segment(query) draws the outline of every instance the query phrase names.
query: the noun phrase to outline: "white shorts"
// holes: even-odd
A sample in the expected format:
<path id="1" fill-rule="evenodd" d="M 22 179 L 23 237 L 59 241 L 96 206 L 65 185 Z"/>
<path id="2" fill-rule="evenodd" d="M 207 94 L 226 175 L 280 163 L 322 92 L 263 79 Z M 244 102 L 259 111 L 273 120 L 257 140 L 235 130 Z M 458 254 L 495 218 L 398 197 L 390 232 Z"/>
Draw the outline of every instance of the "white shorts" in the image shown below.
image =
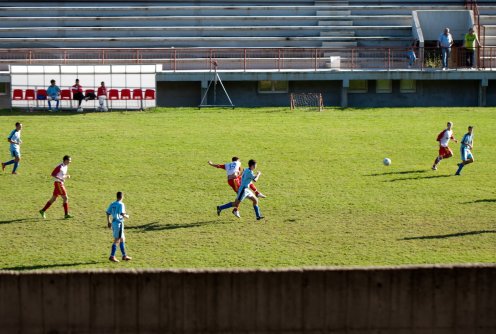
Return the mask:
<path id="1" fill-rule="evenodd" d="M 255 196 L 253 192 L 251 191 L 249 187 L 240 187 L 238 190 L 237 196 L 236 199 L 237 200 L 240 202 L 244 200 L 246 198 L 255 198 Z"/>

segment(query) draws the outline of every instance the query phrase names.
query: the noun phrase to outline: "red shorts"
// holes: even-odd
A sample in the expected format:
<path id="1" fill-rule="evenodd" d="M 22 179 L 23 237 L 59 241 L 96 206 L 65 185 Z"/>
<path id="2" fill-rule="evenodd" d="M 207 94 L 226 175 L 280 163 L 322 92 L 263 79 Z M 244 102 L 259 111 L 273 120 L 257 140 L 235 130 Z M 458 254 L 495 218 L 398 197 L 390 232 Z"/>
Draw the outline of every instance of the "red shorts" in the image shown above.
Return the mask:
<path id="1" fill-rule="evenodd" d="M 63 183 L 59 182 L 54 182 L 54 187 L 53 196 L 56 197 L 60 195 L 61 196 L 66 196 L 67 193 L 65 187 Z"/>
<path id="2" fill-rule="evenodd" d="M 439 151 L 439 156 L 443 157 L 444 158 L 448 158 L 452 156 L 453 154 L 452 150 L 448 147 L 444 147 L 440 146 Z"/>
<path id="3" fill-rule="evenodd" d="M 240 179 L 242 178 L 237 177 L 239 178 L 232 179 L 228 179 L 228 183 L 234 191 L 235 192 L 237 193 L 240 186 Z"/>

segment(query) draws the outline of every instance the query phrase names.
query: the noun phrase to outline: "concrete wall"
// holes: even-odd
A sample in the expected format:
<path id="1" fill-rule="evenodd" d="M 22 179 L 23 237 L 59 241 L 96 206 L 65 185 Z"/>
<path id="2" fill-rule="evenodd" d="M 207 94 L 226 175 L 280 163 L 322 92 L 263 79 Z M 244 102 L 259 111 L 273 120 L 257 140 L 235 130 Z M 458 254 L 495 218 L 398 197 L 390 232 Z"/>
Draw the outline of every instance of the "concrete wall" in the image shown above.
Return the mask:
<path id="1" fill-rule="evenodd" d="M 444 106 L 478 106 L 480 80 L 416 80 L 416 93 L 400 93 L 400 81 L 392 79 L 392 93 L 376 93 L 376 80 L 368 80 L 368 93 L 348 93 L 348 107 L 411 107 Z M 342 81 L 334 80 L 330 81 L 320 80 L 313 81 L 290 81 L 288 93 L 258 93 L 258 81 L 224 81 L 225 87 L 235 106 L 240 107 L 254 107 L 289 106 L 289 94 L 293 92 L 318 92 L 322 94 L 325 106 L 340 106 L 342 97 Z M 190 107 L 199 105 L 201 98 L 201 87 L 200 82 L 157 82 L 158 96 L 157 105 L 173 107 Z M 491 94 L 494 90 L 490 84 L 487 91 L 487 106 L 496 106 L 495 94 Z M 220 86 L 217 86 L 217 104 L 227 104 L 228 102 Z M 213 103 L 213 91 L 212 88 L 209 92 L 209 103 Z"/>
<path id="2" fill-rule="evenodd" d="M 353 107 L 419 107 L 442 106 L 477 106 L 479 95 L 478 91 L 480 82 L 475 80 L 454 81 L 440 81 L 430 80 L 416 81 L 416 93 L 400 93 L 400 80 L 392 80 L 392 93 L 376 93 L 376 81 L 370 80 L 368 83 L 368 93 L 348 93 L 348 106 Z"/>
<path id="3" fill-rule="evenodd" d="M 378 268 L 360 269 L 330 269 L 263 271 L 166 271 L 90 272 L 0 273 L 0 332 L 5 333 L 327 333 L 410 333 L 496 333 L 496 265 L 482 266 Z"/>
<path id="4" fill-rule="evenodd" d="M 329 106 L 339 106 L 341 95 L 341 81 L 290 81 L 288 93 L 262 93 L 258 92 L 258 82 L 254 81 L 224 81 L 223 83 L 234 105 L 238 107 L 257 107 L 290 106 L 289 96 L 291 92 L 321 93 L 324 100 L 324 105 Z M 202 95 L 199 82 L 157 82 L 158 96 L 157 105 L 176 107 L 182 106 L 193 107 L 199 105 Z M 217 86 L 217 104 L 229 104 L 220 85 Z M 213 85 L 209 92 L 208 99 L 208 103 L 213 103 Z"/>
<path id="5" fill-rule="evenodd" d="M 426 11 L 420 10 L 416 12 L 421 26 L 423 36 L 425 40 L 432 40 L 436 41 L 441 33 L 443 33 L 445 27 L 449 28 L 454 40 L 459 41 L 464 39 L 464 36 L 468 29 L 474 25 L 473 19 L 469 10 L 438 10 Z"/>

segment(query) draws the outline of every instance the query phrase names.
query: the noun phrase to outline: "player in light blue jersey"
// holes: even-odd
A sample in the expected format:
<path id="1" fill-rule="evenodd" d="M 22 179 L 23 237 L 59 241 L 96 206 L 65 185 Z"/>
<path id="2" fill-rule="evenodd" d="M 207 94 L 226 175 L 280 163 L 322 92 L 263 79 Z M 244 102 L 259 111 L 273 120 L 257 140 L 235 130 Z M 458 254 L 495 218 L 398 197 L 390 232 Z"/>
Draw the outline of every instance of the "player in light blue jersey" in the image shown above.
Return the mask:
<path id="1" fill-rule="evenodd" d="M 114 241 L 111 248 L 111 254 L 109 260 L 113 262 L 120 262 L 115 256 L 118 244 L 122 254 L 122 260 L 127 261 L 131 260 L 132 258 L 126 255 L 125 247 L 124 222 L 124 218 L 129 218 L 129 216 L 126 212 L 125 204 L 122 201 L 124 197 L 123 192 L 117 192 L 116 196 L 117 200 L 111 203 L 106 212 L 107 218 L 108 228 L 111 228 L 113 233 Z"/>
<path id="2" fill-rule="evenodd" d="M 256 175 L 254 171 L 256 167 L 256 160 L 249 160 L 248 164 L 249 168 L 245 169 L 242 174 L 241 183 L 235 201 L 217 207 L 217 214 L 219 215 L 225 209 L 229 208 L 234 207 L 233 214 L 238 218 L 240 218 L 239 207 L 240 203 L 246 198 L 248 198 L 252 201 L 257 220 L 260 220 L 264 218 L 261 214 L 258 204 L 258 200 L 256 196 L 250 189 L 250 182 L 257 182 L 261 174 L 260 170 Z"/>
<path id="3" fill-rule="evenodd" d="M 12 174 L 17 174 L 17 171 L 21 158 L 20 146 L 22 142 L 21 137 L 22 124 L 18 122 L 15 125 L 16 128 L 11 132 L 7 139 L 10 144 L 10 153 L 13 159 L 7 162 L 2 163 L 2 171 L 5 171 L 6 166 L 14 164 Z"/>
<path id="4" fill-rule="evenodd" d="M 469 126 L 468 128 L 468 132 L 466 133 L 461 141 L 461 147 L 460 145 L 461 154 L 461 158 L 462 162 L 458 164 L 458 169 L 455 175 L 460 175 L 461 172 L 464 166 L 466 165 L 474 162 L 474 158 L 472 153 L 473 145 L 473 126 Z"/>

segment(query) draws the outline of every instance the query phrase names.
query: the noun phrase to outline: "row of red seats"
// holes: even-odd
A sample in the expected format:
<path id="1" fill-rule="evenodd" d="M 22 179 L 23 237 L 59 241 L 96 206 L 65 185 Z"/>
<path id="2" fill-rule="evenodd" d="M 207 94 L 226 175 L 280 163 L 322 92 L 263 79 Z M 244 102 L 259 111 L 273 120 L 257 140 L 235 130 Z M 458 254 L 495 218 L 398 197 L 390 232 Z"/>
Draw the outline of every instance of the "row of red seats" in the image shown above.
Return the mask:
<path id="1" fill-rule="evenodd" d="M 132 91 L 129 89 L 121 89 L 120 94 L 118 89 L 110 89 L 108 92 L 108 100 L 154 100 L 155 98 L 155 90 L 151 89 L 146 89 L 143 97 L 143 89 L 133 89 Z M 13 89 L 13 100 L 47 100 L 47 93 L 45 89 L 40 89 L 36 90 L 32 89 L 27 89 L 24 91 L 21 89 Z M 62 89 L 60 92 L 60 100 L 73 100 L 71 90 L 67 89 Z M 91 89 L 87 89 L 85 92 L 86 95 L 90 93 L 95 93 L 95 90 Z"/>

